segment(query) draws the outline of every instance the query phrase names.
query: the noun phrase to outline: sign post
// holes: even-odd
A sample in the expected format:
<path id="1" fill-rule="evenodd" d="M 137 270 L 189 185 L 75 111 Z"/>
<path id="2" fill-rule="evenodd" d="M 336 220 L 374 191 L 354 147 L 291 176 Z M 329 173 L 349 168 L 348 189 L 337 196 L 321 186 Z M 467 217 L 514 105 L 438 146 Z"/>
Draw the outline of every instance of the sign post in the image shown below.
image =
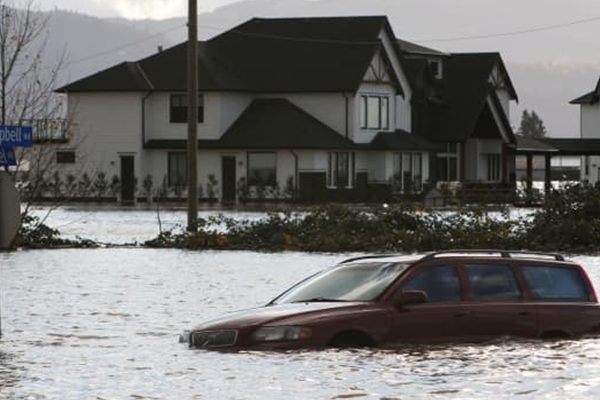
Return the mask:
<path id="1" fill-rule="evenodd" d="M 20 199 L 19 194 L 15 187 L 14 181 L 8 173 L 0 171 L 0 250 L 6 249 L 10 249 L 13 244 L 21 223 L 20 218 Z M 17 165 L 14 147 L 31 147 L 33 144 L 33 132 L 32 127 L 27 127 L 7 125 L 0 125 L 0 167 L 4 167 L 7 172 L 9 166 L 15 166 Z M 0 338 L 2 334 L 1 317 L 1 309 L 0 312 Z"/>

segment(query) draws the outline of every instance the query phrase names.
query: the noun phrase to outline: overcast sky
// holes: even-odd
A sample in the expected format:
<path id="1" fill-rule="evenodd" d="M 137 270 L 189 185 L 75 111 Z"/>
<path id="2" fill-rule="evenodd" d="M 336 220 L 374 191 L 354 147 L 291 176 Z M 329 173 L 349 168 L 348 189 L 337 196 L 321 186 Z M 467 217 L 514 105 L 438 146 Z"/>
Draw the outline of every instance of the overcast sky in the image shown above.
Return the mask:
<path id="1" fill-rule="evenodd" d="M 141 19 L 145 18 L 160 19 L 178 16 L 184 16 L 187 12 L 188 0 L 37 0 L 37 4 L 43 9 L 50 9 L 57 8 L 81 12 L 102 17 L 122 17 L 134 19 Z M 224 5 L 241 0 L 198 0 L 198 7 L 200 12 L 207 12 Z"/>

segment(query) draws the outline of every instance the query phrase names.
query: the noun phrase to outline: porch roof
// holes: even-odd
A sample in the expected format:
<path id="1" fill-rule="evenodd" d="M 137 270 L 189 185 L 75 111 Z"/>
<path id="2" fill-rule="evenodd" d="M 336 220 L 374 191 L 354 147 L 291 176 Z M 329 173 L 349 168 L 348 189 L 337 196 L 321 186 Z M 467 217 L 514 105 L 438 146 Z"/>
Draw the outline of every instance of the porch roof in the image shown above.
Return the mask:
<path id="1" fill-rule="evenodd" d="M 220 144 L 226 148 L 292 148 L 315 149 L 319 148 L 330 149 L 350 149 L 354 147 L 354 143 L 286 99 L 255 99 L 220 139 Z"/>
<path id="2" fill-rule="evenodd" d="M 600 139 L 584 138 L 544 138 L 543 141 L 547 144 L 559 150 L 557 155 L 600 155 Z"/>
<path id="3" fill-rule="evenodd" d="M 537 139 L 529 138 L 520 135 L 516 135 L 517 139 L 517 154 L 545 154 L 551 156 L 573 156 L 600 155 L 600 139 L 586 138 L 541 138 Z"/>
<path id="4" fill-rule="evenodd" d="M 530 154 L 539 153 L 549 153 L 558 152 L 558 149 L 548 144 L 541 139 L 537 139 L 520 135 L 515 135 L 517 143 L 516 149 L 517 153 L 532 153 Z"/>

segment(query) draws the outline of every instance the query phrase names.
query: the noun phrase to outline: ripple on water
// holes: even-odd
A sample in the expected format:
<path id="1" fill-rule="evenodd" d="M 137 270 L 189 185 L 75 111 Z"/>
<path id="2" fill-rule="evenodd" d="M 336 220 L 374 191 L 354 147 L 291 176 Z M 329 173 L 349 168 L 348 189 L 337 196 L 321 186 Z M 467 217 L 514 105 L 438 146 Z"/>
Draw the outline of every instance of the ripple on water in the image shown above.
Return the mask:
<path id="1" fill-rule="evenodd" d="M 246 252 L 192 252 L 173 250 L 102 249 L 23 252 L 0 254 L 2 309 L 4 335 L 0 343 L 0 399 L 207 399 L 403 399 L 407 398 L 464 399 L 561 398 L 600 399 L 600 342 L 595 338 L 549 342 L 503 339 L 481 344 L 402 346 L 384 349 L 222 353 L 190 350 L 177 342 L 177 334 L 195 324 L 225 312 L 262 305 L 293 282 L 340 259 L 345 256 L 293 253 L 269 254 Z M 588 266 L 596 286 L 600 287 L 600 258 L 580 256 L 579 261 Z"/>

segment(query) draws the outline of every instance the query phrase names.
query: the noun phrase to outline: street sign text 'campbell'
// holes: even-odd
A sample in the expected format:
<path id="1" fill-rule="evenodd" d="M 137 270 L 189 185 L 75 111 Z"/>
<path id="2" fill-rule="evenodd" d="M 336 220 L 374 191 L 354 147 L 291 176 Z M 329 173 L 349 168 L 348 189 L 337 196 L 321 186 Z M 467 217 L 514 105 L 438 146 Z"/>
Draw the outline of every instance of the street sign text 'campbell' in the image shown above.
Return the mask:
<path id="1" fill-rule="evenodd" d="M 4 125 L 0 125 L 0 146 L 4 145 L 8 145 L 12 147 L 28 147 L 32 146 L 33 142 L 33 131 L 31 126 L 27 127 Z"/>

